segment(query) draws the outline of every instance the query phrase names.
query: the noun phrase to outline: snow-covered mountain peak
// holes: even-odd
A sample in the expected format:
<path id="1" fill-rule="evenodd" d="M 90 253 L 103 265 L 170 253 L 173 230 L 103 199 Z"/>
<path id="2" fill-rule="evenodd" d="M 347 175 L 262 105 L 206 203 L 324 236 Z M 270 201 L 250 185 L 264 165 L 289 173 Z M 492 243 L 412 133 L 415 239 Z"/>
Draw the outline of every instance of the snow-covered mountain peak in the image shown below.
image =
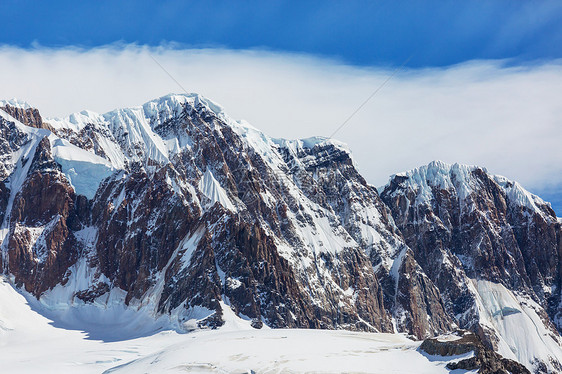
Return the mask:
<path id="1" fill-rule="evenodd" d="M 96 112 L 89 110 L 84 110 L 77 113 L 73 113 L 65 117 L 46 118 L 45 121 L 51 125 L 54 129 L 58 130 L 67 129 L 79 132 L 89 124 L 95 125 L 102 126 L 104 122 L 104 117 Z"/>
<path id="2" fill-rule="evenodd" d="M 46 306 L 93 309 L 111 304 L 169 318 L 171 326 L 221 326 L 230 312 L 251 319 L 250 326 L 293 327 L 405 332 L 421 338 L 445 333 L 459 327 L 480 331 L 491 341 L 505 342 L 497 348 L 532 367 L 534 354 L 539 363 L 562 362 L 557 333 L 548 318 L 557 324 L 562 309 L 557 286 L 560 282 L 559 256 L 560 226 L 547 204 L 507 178 L 492 175 L 481 167 L 436 161 L 410 171 L 394 175 L 380 195 L 359 174 L 346 145 L 330 138 L 318 137 L 293 140 L 272 138 L 247 123 L 229 118 L 221 107 L 197 94 L 170 94 L 134 107 L 118 109 L 103 114 L 87 111 L 44 122 L 37 110 L 7 107 L 0 111 L 0 167 L 0 213 L 1 269 Z M 540 326 L 536 341 L 553 330 L 552 353 L 540 355 L 541 345 L 517 345 L 507 326 Z M 531 309 L 525 307 L 532 299 L 542 302 Z M 515 350 L 533 353 L 519 356 Z"/>
<path id="3" fill-rule="evenodd" d="M 404 172 L 393 175 L 385 188 L 389 188 L 392 183 L 397 183 L 401 188 L 393 190 L 394 194 L 407 189 L 417 192 L 416 203 L 430 203 L 434 197 L 434 189 L 454 191 L 460 199 L 464 200 L 470 196 L 479 193 L 483 189 L 487 188 L 486 180 L 497 184 L 504 193 L 509 204 L 515 207 L 521 207 L 538 214 L 549 221 L 553 220 L 550 204 L 528 191 L 520 184 L 505 177 L 489 173 L 486 168 L 473 165 L 453 164 L 448 164 L 442 161 L 436 160 L 426 165 Z"/>
<path id="4" fill-rule="evenodd" d="M 432 185 L 448 184 L 452 174 L 460 176 L 465 175 L 476 169 L 481 169 L 485 171 L 487 170 L 475 165 L 467 165 L 455 163 L 451 165 L 440 160 L 433 160 L 429 164 L 418 167 L 411 170 L 395 174 L 391 178 L 397 176 L 410 178 L 423 185 L 423 180 Z"/>
<path id="5" fill-rule="evenodd" d="M 391 183 L 399 183 L 403 189 L 410 189 L 417 192 L 418 197 L 417 203 L 429 203 L 433 197 L 433 189 L 436 188 L 444 190 L 455 190 L 460 198 L 464 199 L 476 188 L 475 181 L 472 175 L 477 169 L 487 174 L 487 170 L 473 165 L 453 164 L 449 164 L 439 160 L 435 160 L 426 165 L 404 172 L 393 175 L 385 188 L 390 187 Z"/>
<path id="6" fill-rule="evenodd" d="M 55 129 L 68 128 L 78 131 L 82 130 L 87 124 L 99 124 L 110 121 L 116 118 L 122 118 L 128 116 L 136 117 L 141 116 L 147 119 L 160 120 L 169 118 L 180 113 L 186 104 L 188 104 L 193 107 L 202 107 L 218 116 L 224 115 L 224 111 L 221 106 L 206 98 L 197 93 L 181 94 L 171 94 L 173 93 L 151 100 L 141 105 L 130 107 L 115 109 L 102 114 L 90 110 L 86 110 L 63 117 L 46 118 L 45 121 L 51 124 Z M 4 102 L 14 106 L 9 100 Z M 26 109 L 30 108 L 29 104 L 25 103 L 27 105 Z"/>
<path id="7" fill-rule="evenodd" d="M 510 202 L 518 206 L 525 207 L 531 212 L 539 213 L 546 221 L 556 221 L 550 203 L 545 201 L 538 196 L 528 191 L 518 182 L 509 180 L 508 178 L 498 175 L 494 175 L 493 178 L 496 183 L 504 190 Z"/>
<path id="8" fill-rule="evenodd" d="M 16 98 L 11 98 L 13 99 L 4 100 L 0 100 L 0 107 L 3 107 L 7 105 L 17 108 L 26 109 L 31 109 L 32 107 L 29 103 L 23 100 Z"/>
<path id="9" fill-rule="evenodd" d="M 179 114 L 184 110 L 186 105 L 194 108 L 198 108 L 210 112 L 219 117 L 225 116 L 224 109 L 218 104 L 206 98 L 199 94 L 195 93 L 177 94 L 171 93 L 164 96 L 148 101 L 141 106 L 124 109 L 118 109 L 104 114 L 104 117 L 109 118 L 120 112 L 130 110 L 138 109 L 142 108 L 143 113 L 145 117 L 151 119 L 151 122 L 161 122 Z"/>
<path id="10" fill-rule="evenodd" d="M 346 144 L 340 141 L 331 138 L 319 136 L 306 138 L 298 139 L 293 139 L 275 138 L 271 140 L 280 146 L 285 147 L 289 147 L 295 149 L 313 149 L 316 147 L 320 147 L 333 146 L 348 153 L 352 153 L 351 152 Z"/>
<path id="11" fill-rule="evenodd" d="M 43 121 L 36 110 L 30 122 L 23 118 L 30 115 L 23 112 L 18 114 L 27 126 L 42 127 L 55 135 L 48 138 L 52 141 L 56 138 L 64 139 L 67 143 L 108 161 L 112 166 L 106 171 L 125 169 L 137 162 L 149 167 L 145 170 L 155 170 L 152 166 L 169 164 L 172 157 L 190 148 L 201 136 L 205 137 L 216 131 L 213 136 L 224 139 L 230 131 L 234 131 L 245 146 L 260 154 L 263 159 L 276 170 L 291 158 L 291 169 L 299 164 L 302 170 L 338 159 L 352 161 L 351 152 L 345 144 L 330 138 L 316 137 L 297 140 L 274 139 L 243 120 L 238 121 L 229 117 L 221 106 L 197 93 L 189 94 L 169 94 L 149 101 L 141 105 L 113 110 L 103 114 L 88 110 L 71 114 L 63 118 L 48 118 Z M 83 184 L 80 173 L 71 175 L 74 187 L 81 185 L 87 186 L 91 178 L 86 178 Z M 63 169 L 69 178 L 72 171 L 71 165 Z M 80 188 L 80 192 L 87 191 L 86 195 L 91 198 L 94 191 Z M 81 165 L 87 168 L 86 158 L 80 156 Z M 73 152 L 56 152 L 56 156 L 69 155 Z M 95 169 L 104 163 L 94 162 Z M 33 121 L 42 123 L 37 125 Z M 87 154 L 81 151 L 82 156 Z"/>

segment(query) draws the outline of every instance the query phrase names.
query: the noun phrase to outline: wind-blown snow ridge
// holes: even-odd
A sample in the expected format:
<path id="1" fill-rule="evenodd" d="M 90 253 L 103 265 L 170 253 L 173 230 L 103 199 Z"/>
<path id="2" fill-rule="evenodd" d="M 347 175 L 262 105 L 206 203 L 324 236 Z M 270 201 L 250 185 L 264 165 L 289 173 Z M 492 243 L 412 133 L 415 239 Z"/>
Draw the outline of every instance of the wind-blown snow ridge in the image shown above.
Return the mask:
<path id="1" fill-rule="evenodd" d="M 201 191 L 211 202 L 213 205 L 216 201 L 226 208 L 230 210 L 235 212 L 236 210 L 235 206 L 232 203 L 225 190 L 215 178 L 212 173 L 208 168 L 200 180 L 198 186 Z"/>
<path id="2" fill-rule="evenodd" d="M 546 202 L 538 196 L 531 193 L 523 188 L 519 183 L 515 181 L 511 181 L 505 177 L 497 175 L 494 175 L 493 177 L 496 183 L 502 187 L 510 200 L 517 205 L 526 207 L 530 210 L 534 212 L 540 212 L 544 219 L 546 216 L 542 214 L 543 210 L 539 206 L 550 206 L 550 203 Z"/>
<path id="3" fill-rule="evenodd" d="M 471 176 L 476 170 L 481 170 L 485 173 L 503 189 L 510 203 L 517 206 L 527 207 L 530 211 L 539 213 L 544 219 L 551 220 L 544 213 L 541 206 L 549 206 L 549 204 L 537 196 L 524 189 L 518 182 L 512 181 L 503 176 L 489 174 L 486 168 L 480 167 L 475 165 L 449 164 L 439 160 L 435 160 L 426 165 L 404 172 L 395 174 L 390 177 L 390 181 L 397 177 L 404 177 L 403 183 L 415 191 L 419 191 L 416 201 L 417 204 L 426 203 L 430 204 L 433 197 L 432 188 L 437 188 L 445 190 L 455 190 L 460 200 L 465 200 L 472 193 L 477 191 L 476 179 Z M 387 183 L 381 190 L 390 185 Z"/>
<path id="4" fill-rule="evenodd" d="M 333 145 L 334 146 L 351 154 L 351 152 L 346 144 L 340 141 L 330 138 L 326 137 L 316 136 L 317 137 L 312 137 L 300 139 L 292 139 L 294 140 L 279 138 L 273 138 L 272 141 L 281 146 L 289 146 L 297 148 L 302 148 L 311 149 L 317 146 Z"/>
<path id="5" fill-rule="evenodd" d="M 0 100 L 0 107 L 3 107 L 7 105 L 17 108 L 25 109 L 29 109 L 33 107 L 27 102 L 16 98 L 11 98 L 13 99 L 4 100 Z"/>
<path id="6" fill-rule="evenodd" d="M 172 155 L 176 153 L 182 148 L 190 145 L 191 140 L 187 138 L 162 138 L 155 133 L 155 126 L 180 115 L 187 104 L 194 108 L 201 107 L 213 114 L 230 126 L 238 133 L 243 136 L 259 151 L 268 159 L 275 158 L 271 153 L 271 149 L 274 145 L 295 148 L 313 148 L 317 146 L 331 145 L 350 154 L 349 148 L 342 142 L 329 138 L 315 137 L 293 140 L 271 138 L 244 120 L 237 121 L 229 117 L 221 106 L 209 99 L 195 93 L 187 94 L 169 94 L 147 102 L 139 106 L 112 110 L 104 114 L 100 114 L 87 110 L 61 118 L 48 118 L 44 120 L 58 130 L 67 129 L 78 132 L 90 124 L 101 128 L 108 129 L 118 138 L 126 133 L 127 146 L 134 148 L 135 144 L 142 144 L 146 146 L 146 156 L 154 161 L 166 163 Z M 121 164 L 114 164 L 114 167 L 121 168 Z"/>
<path id="7" fill-rule="evenodd" d="M 210 100 L 196 93 L 190 93 L 188 94 L 169 94 L 147 102 L 142 105 L 126 108 L 120 108 L 101 114 L 88 110 L 84 110 L 78 113 L 74 113 L 62 118 L 58 117 L 46 118 L 45 121 L 51 124 L 55 128 L 70 128 L 79 131 L 88 124 L 92 123 L 97 124 L 105 122 L 110 122 L 117 118 L 129 115 L 136 116 L 143 115 L 146 119 L 161 120 L 169 118 L 174 114 L 178 114 L 182 109 L 184 104 L 188 103 L 192 105 L 203 105 L 218 116 L 225 115 L 222 107 Z"/>
<path id="8" fill-rule="evenodd" d="M 426 165 L 406 172 L 398 173 L 392 176 L 391 179 L 398 176 L 407 178 L 405 182 L 415 190 L 421 190 L 422 193 L 418 195 L 417 203 L 425 202 L 429 202 L 432 197 L 431 187 L 437 187 L 441 189 L 456 189 L 460 198 L 466 198 L 470 192 L 470 187 L 474 187 L 470 175 L 478 167 L 473 165 L 463 165 L 456 163 L 452 165 L 436 160 Z"/>

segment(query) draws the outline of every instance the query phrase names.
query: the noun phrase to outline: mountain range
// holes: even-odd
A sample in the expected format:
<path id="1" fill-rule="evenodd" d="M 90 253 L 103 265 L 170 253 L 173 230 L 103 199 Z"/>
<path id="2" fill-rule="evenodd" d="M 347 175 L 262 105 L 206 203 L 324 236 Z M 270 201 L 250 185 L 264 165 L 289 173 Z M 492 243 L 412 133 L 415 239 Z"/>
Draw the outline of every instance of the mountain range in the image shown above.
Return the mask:
<path id="1" fill-rule="evenodd" d="M 323 329 L 405 334 L 418 341 L 465 329 L 477 335 L 485 346 L 535 372 L 562 372 L 561 223 L 549 204 L 514 181 L 490 173 L 483 167 L 435 162 L 391 177 L 387 185 L 378 189 L 368 183 L 358 171 L 347 145 L 333 139 L 317 137 L 297 140 L 273 139 L 245 122 L 232 120 L 219 105 L 197 94 L 168 95 L 133 108 L 118 109 L 101 115 L 88 110 L 58 119 L 43 118 L 37 109 L 17 100 L 0 101 L 0 238 L 2 275 L 13 285 L 48 310 L 66 310 L 90 306 L 101 309 L 118 305 L 160 321 L 164 327 L 184 331 L 222 326 L 230 313 L 250 322 L 252 327 Z"/>

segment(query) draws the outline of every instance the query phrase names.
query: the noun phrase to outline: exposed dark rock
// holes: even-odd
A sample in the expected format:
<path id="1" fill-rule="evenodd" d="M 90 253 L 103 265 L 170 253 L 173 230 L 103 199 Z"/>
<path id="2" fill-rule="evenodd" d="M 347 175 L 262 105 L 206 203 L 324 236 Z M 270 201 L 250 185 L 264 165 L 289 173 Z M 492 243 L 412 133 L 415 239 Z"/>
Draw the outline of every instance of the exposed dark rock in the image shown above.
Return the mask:
<path id="1" fill-rule="evenodd" d="M 403 274 L 398 281 L 397 287 L 396 304 L 403 308 L 402 313 L 408 317 L 401 322 L 402 320 L 397 321 L 401 326 L 400 330 L 405 331 L 419 338 L 437 335 L 445 331 L 450 331 L 454 325 L 452 319 L 446 312 L 439 291 L 421 269 L 414 259 L 412 252 L 408 249 L 404 255 L 399 270 L 399 274 Z"/>
<path id="2" fill-rule="evenodd" d="M 8 105 L 0 107 L 0 111 L 1 109 L 25 125 L 32 127 L 46 129 L 52 131 L 54 130 L 49 124 L 44 122 L 38 110 L 34 108 L 30 108 L 26 109 Z"/>
<path id="3" fill-rule="evenodd" d="M 469 288 L 470 279 L 481 279 L 502 284 L 508 289 L 516 291 L 536 301 L 548 312 L 549 316 L 542 310 L 535 310 L 556 341 L 560 341 L 551 320 L 555 320 L 560 313 L 560 293 L 548 290 L 560 290 L 560 224 L 548 205 L 505 178 L 492 176 L 481 168 L 435 162 L 405 174 L 394 176 L 381 194 L 381 198 L 390 208 L 395 221 L 423 270 L 439 289 L 447 312 L 456 319 L 459 326 L 477 332 L 489 348 L 497 348 L 498 336 L 488 327 L 479 325 L 474 291 Z M 554 362 L 552 367 L 558 367 L 561 363 Z"/>
<path id="4" fill-rule="evenodd" d="M 527 373 L 530 374 L 529 370 L 518 362 L 504 358 L 490 349 L 484 346 L 478 335 L 464 330 L 460 330 L 455 333 L 460 337 L 455 340 L 440 340 L 436 338 L 425 339 L 418 349 L 430 355 L 443 356 L 456 356 L 465 354 L 473 351 L 475 356 L 446 364 L 449 370 L 461 369 L 466 370 L 474 370 L 478 369 L 478 373 L 485 374 L 523 374 Z"/>
<path id="5" fill-rule="evenodd" d="M 101 296 L 110 291 L 110 286 L 106 283 L 99 283 L 99 284 L 90 288 L 86 290 L 79 291 L 75 293 L 75 297 L 85 302 L 90 303 L 94 302 L 96 298 Z"/>
<path id="6" fill-rule="evenodd" d="M 8 243 L 9 270 L 15 277 L 16 283 L 25 286 L 26 290 L 38 296 L 46 290 L 62 282 L 68 269 L 77 259 L 77 245 L 67 223 L 68 218 L 75 215 L 75 193 L 58 166 L 52 159 L 49 141 L 44 137 L 37 145 L 29 170 L 27 177 L 20 190 L 15 197 L 10 214 L 11 223 L 7 239 Z"/>

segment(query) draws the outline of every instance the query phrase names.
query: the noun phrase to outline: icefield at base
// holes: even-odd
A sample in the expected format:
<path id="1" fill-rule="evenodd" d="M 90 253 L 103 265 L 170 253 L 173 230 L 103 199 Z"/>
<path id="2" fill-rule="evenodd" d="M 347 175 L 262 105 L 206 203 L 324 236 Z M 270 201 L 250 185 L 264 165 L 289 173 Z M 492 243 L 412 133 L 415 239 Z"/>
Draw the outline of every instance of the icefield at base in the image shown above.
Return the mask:
<path id="1" fill-rule="evenodd" d="M 177 372 L 224 373 L 258 372 L 279 373 L 321 372 L 326 373 L 354 372 L 361 373 L 451 373 L 445 366 L 448 362 L 466 357 L 431 357 L 418 351 L 419 343 L 398 334 L 366 333 L 344 331 L 284 329 L 253 329 L 248 321 L 237 317 L 227 305 L 223 303 L 225 325 L 216 330 L 198 329 L 188 333 L 181 333 L 161 326 L 158 330 L 150 331 L 150 327 L 136 319 L 132 310 L 113 308 L 108 316 L 115 322 L 106 326 L 97 321 L 89 324 L 88 319 L 94 307 L 100 311 L 102 307 L 78 305 L 64 310 L 53 310 L 49 318 L 35 310 L 37 304 L 14 289 L 7 280 L 0 278 L 0 359 L 3 373 L 59 373 L 63 372 L 82 373 L 173 373 Z M 98 333 L 89 335 L 84 331 L 58 327 L 66 319 L 75 326 L 81 322 L 86 330 L 99 329 Z M 120 330 L 140 329 L 136 338 L 115 339 Z M 155 320 L 152 327 L 159 324 Z M 465 373 L 457 370 L 453 373 Z"/>

